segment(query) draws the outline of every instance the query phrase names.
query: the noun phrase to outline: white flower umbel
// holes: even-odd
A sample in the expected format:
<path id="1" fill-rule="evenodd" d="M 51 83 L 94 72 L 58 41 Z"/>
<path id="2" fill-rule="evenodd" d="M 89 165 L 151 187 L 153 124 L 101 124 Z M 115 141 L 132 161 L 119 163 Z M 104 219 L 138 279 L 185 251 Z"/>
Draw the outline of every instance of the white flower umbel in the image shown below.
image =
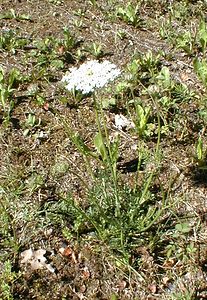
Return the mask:
<path id="1" fill-rule="evenodd" d="M 96 89 L 104 87 L 108 83 L 113 80 L 121 74 L 121 72 L 116 65 L 106 60 L 102 62 L 99 62 L 95 60 L 90 60 L 83 64 L 78 68 L 73 67 L 69 69 L 70 72 L 63 76 L 62 80 L 65 84 L 65 88 L 70 91 L 76 90 L 81 92 L 83 94 L 88 94 L 92 92 Z"/>

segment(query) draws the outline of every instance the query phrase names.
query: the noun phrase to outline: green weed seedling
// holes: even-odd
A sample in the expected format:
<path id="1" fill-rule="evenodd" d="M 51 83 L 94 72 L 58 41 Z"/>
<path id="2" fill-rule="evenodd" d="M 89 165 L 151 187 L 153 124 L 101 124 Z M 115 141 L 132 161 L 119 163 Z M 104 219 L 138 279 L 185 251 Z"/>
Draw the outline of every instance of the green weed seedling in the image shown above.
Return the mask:
<path id="1" fill-rule="evenodd" d="M 196 155 L 195 159 L 197 164 L 199 168 L 199 169 L 203 169 L 206 170 L 207 168 L 207 147 L 205 147 L 202 139 L 201 136 L 199 136 L 196 147 Z"/>
<path id="2" fill-rule="evenodd" d="M 195 296 L 195 292 L 191 290 L 190 292 L 186 287 L 186 290 L 182 292 L 172 292 L 168 299 L 171 300 L 192 300 L 196 299 Z"/>
<path id="3" fill-rule="evenodd" d="M 19 37 L 18 36 L 16 32 L 14 32 L 14 30 L 9 29 L 7 30 L 2 30 L 0 34 L 0 51 L 2 50 L 6 50 L 11 51 L 14 55 L 16 51 L 16 49 L 23 48 L 28 43 L 27 39 Z"/>
<path id="4" fill-rule="evenodd" d="M 161 21 L 159 27 L 159 32 L 160 36 L 162 39 L 173 40 L 173 38 L 175 34 L 171 19 L 161 18 Z"/>
<path id="5" fill-rule="evenodd" d="M 79 29 L 83 27 L 83 21 L 81 20 L 75 19 L 74 22 L 75 27 L 79 28 Z"/>
<path id="6" fill-rule="evenodd" d="M 173 21 L 174 20 L 178 21 L 182 23 L 189 17 L 189 8 L 188 4 L 182 1 L 178 1 L 180 2 L 175 2 L 171 3 L 168 7 L 170 13 L 170 17 Z"/>
<path id="7" fill-rule="evenodd" d="M 27 188 L 29 196 L 33 196 L 31 195 L 36 191 L 38 191 L 43 185 L 44 187 L 45 180 L 44 175 L 36 173 L 37 172 L 32 172 L 31 176 L 27 178 L 28 179 L 24 182 L 26 183 L 25 187 Z"/>
<path id="8" fill-rule="evenodd" d="M 117 30 L 116 35 L 120 40 L 124 40 L 126 38 L 127 34 L 124 30 Z"/>
<path id="9" fill-rule="evenodd" d="M 94 42 L 90 45 L 85 49 L 84 49 L 85 51 L 90 53 L 92 55 L 97 59 L 98 59 L 102 57 L 104 53 L 102 47 L 102 45 Z"/>
<path id="10" fill-rule="evenodd" d="M 25 128 L 23 134 L 25 137 L 29 135 L 35 128 L 38 128 L 41 123 L 41 119 L 39 117 L 38 120 L 36 118 L 34 113 L 29 113 L 26 121 L 24 125 Z"/>
<path id="11" fill-rule="evenodd" d="M 113 98 L 107 97 L 109 98 L 102 99 L 102 105 L 103 109 L 109 109 L 113 108 L 111 109 L 115 108 L 117 103 L 116 98 L 112 97 Z"/>
<path id="12" fill-rule="evenodd" d="M 139 14 L 139 6 L 138 4 L 135 6 L 130 3 L 129 3 L 125 6 L 127 7 L 119 7 L 117 10 L 117 16 L 121 19 L 128 24 L 133 25 L 135 27 L 137 27 L 141 25 L 141 20 Z"/>
<path id="13" fill-rule="evenodd" d="M 167 112 L 172 108 L 176 108 L 178 103 L 182 102 L 186 102 L 195 97 L 195 93 L 189 89 L 186 85 L 178 82 L 178 83 L 173 80 L 172 79 L 170 73 L 169 68 L 165 67 L 163 67 L 160 71 L 155 80 L 155 89 L 154 96 L 157 98 L 160 105 L 162 107 L 165 112 Z"/>
<path id="14" fill-rule="evenodd" d="M 30 55 L 36 58 L 37 56 L 37 62 L 36 66 L 44 68 L 43 69 L 43 71 L 45 71 L 45 67 L 50 67 L 53 69 L 62 69 L 64 66 L 64 61 L 72 60 L 72 56 L 70 52 L 77 44 L 77 41 L 70 31 L 67 27 L 63 27 L 63 37 L 62 39 L 58 39 L 50 36 L 42 40 L 37 40 L 34 42 L 34 46 L 38 49 L 37 50 L 33 50 Z"/>
<path id="15" fill-rule="evenodd" d="M 165 67 L 162 67 L 162 68 L 156 78 L 158 85 L 160 86 L 165 90 L 169 90 L 173 88 L 174 86 L 174 84 L 172 80 L 171 79 L 169 68 Z"/>
<path id="16" fill-rule="evenodd" d="M 174 232 L 172 236 L 173 239 L 170 244 L 166 247 L 167 253 L 167 258 L 173 257 L 173 255 L 177 259 L 184 261 L 182 262 L 188 261 L 194 257 L 197 251 L 197 248 L 195 243 L 193 242 L 189 242 L 189 234 L 191 233 L 192 229 L 188 222 L 180 222 L 175 225 L 175 227 Z M 179 237 L 179 243 L 177 242 Z"/>
<path id="17" fill-rule="evenodd" d="M 77 50 L 74 56 L 75 56 L 76 60 L 80 62 L 84 60 L 85 56 L 83 52 L 83 50 L 79 49 L 77 49 Z"/>
<path id="18" fill-rule="evenodd" d="M 48 37 L 43 40 L 37 40 L 33 43 L 37 49 L 38 50 L 35 50 L 31 51 L 31 56 L 35 57 L 36 58 L 37 56 L 37 62 L 36 66 L 39 67 L 37 68 L 42 67 L 42 73 L 46 73 L 46 67 L 50 67 L 55 69 L 59 69 L 63 68 L 64 64 L 62 60 L 62 59 L 59 58 L 58 47 L 59 49 L 60 42 L 59 40 L 52 37 Z"/>
<path id="19" fill-rule="evenodd" d="M 130 75 L 129 80 L 132 82 L 137 82 L 137 81 L 139 74 L 140 67 L 139 63 L 139 59 L 134 58 L 127 66 L 127 70 L 129 73 L 129 77 Z"/>
<path id="20" fill-rule="evenodd" d="M 26 14 L 17 14 L 14 9 L 10 9 L 9 11 L 3 14 L 0 14 L 0 19 L 14 19 L 18 21 L 22 20 L 26 20 L 30 21 L 32 20 L 30 15 Z"/>
<path id="21" fill-rule="evenodd" d="M 12 214 L 10 210 L 10 202 L 9 202 L 11 199 L 7 193 L 3 188 L 0 188 L 0 234 L 1 238 L 0 243 L 0 247 L 4 248 L 5 247 L 10 250 L 8 256 L 5 254 L 6 258 L 7 257 L 9 256 L 10 252 L 11 251 L 14 256 L 16 255 L 19 249 L 19 245 L 18 240 L 16 233 L 15 223 L 16 221 L 12 216 Z M 18 193 L 20 191 L 14 191 Z"/>
<path id="22" fill-rule="evenodd" d="M 150 75 L 153 77 L 155 73 L 155 71 L 157 71 L 160 64 L 160 54 L 153 55 L 152 51 L 148 51 L 145 55 L 141 55 L 140 58 L 140 63 L 141 69 L 145 69 L 149 71 Z"/>
<path id="23" fill-rule="evenodd" d="M 207 61 L 205 59 L 201 59 L 197 58 L 193 61 L 193 64 L 194 70 L 205 87 L 207 87 Z"/>
<path id="24" fill-rule="evenodd" d="M 15 87 L 18 83 L 20 79 L 20 72 L 16 69 L 15 68 L 11 70 L 7 77 L 3 69 L 4 68 L 0 68 L 0 109 L 2 110 L 3 114 L 4 123 L 7 125 L 10 120 L 11 114 L 15 104 L 14 99 L 14 95 Z"/>
<path id="25" fill-rule="evenodd" d="M 16 273 L 13 271 L 12 270 L 12 266 L 10 260 L 6 260 L 4 264 L 4 268 L 0 276 L 0 295 L 1 299 L 9 300 L 13 300 L 13 286 L 15 282 L 21 275 L 20 273 Z"/>
<path id="26" fill-rule="evenodd" d="M 129 81 L 132 85 L 137 85 L 137 83 L 142 83 L 145 85 L 149 83 L 154 80 L 155 76 L 158 74 L 159 70 L 160 60 L 160 56 L 159 54 L 155 55 L 151 52 L 153 51 L 149 51 L 144 55 L 139 53 L 134 55 L 136 56 L 132 59 L 132 60 L 127 66 L 127 70 L 129 73 Z"/>
<path id="27" fill-rule="evenodd" d="M 196 37 L 195 35 L 194 37 L 190 31 L 188 31 L 181 34 L 176 37 L 176 45 L 178 49 L 181 49 L 185 51 L 188 55 L 192 55 L 195 49 L 196 43 Z"/>
<path id="28" fill-rule="evenodd" d="M 207 26 L 204 20 L 201 20 L 200 22 L 198 31 L 197 36 L 198 41 L 201 47 L 201 49 L 203 53 L 204 54 L 206 50 L 207 44 Z"/>
<path id="29" fill-rule="evenodd" d="M 80 9 L 78 9 L 74 11 L 74 15 L 78 16 L 79 17 L 84 17 L 85 15 L 86 10 L 84 9 L 78 8 Z"/>
<path id="30" fill-rule="evenodd" d="M 150 107 L 146 107 L 144 108 L 139 104 L 138 104 L 136 100 L 135 102 L 136 116 L 135 125 L 137 132 L 140 138 L 141 137 L 146 137 L 152 134 L 152 129 L 154 129 L 154 126 L 151 126 L 154 124 L 148 123 L 148 121 L 150 114 L 151 109 Z"/>
<path id="31" fill-rule="evenodd" d="M 193 54 L 197 51 L 201 51 L 204 54 L 206 50 L 207 44 L 207 27 L 205 21 L 202 19 L 199 24 L 197 31 L 192 32 L 192 30 L 187 31 L 181 34 L 178 34 L 176 38 L 176 46 L 178 49 L 180 48 L 184 50 L 188 55 L 192 55 Z"/>
<path id="32" fill-rule="evenodd" d="M 63 38 L 63 44 L 65 48 L 66 51 L 70 51 L 72 49 L 77 45 L 77 41 L 74 35 L 70 32 L 69 28 L 65 27 L 63 29 L 64 40 Z"/>

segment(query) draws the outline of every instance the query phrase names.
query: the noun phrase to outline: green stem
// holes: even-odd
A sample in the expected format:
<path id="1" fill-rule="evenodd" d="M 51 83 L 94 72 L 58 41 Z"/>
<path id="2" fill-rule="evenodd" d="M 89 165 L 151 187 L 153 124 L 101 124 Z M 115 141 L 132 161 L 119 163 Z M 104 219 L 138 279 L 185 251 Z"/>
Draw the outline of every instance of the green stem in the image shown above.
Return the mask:
<path id="1" fill-rule="evenodd" d="M 102 107 L 100 104 L 100 109 L 101 117 L 103 121 L 104 130 L 106 145 L 103 142 L 103 144 L 105 148 L 105 152 L 107 153 L 106 157 L 107 161 L 107 164 L 110 169 L 112 176 L 113 183 L 115 192 L 115 217 L 121 216 L 120 215 L 120 202 L 117 184 L 117 177 L 116 166 L 116 162 L 113 161 L 113 156 L 111 150 L 109 139 L 108 131 L 106 125 L 103 113 Z M 101 126 L 98 109 L 96 99 L 95 94 L 93 94 L 93 98 L 95 106 L 96 119 L 98 127 L 99 134 L 101 135 L 103 141 L 103 136 L 101 128 Z"/>

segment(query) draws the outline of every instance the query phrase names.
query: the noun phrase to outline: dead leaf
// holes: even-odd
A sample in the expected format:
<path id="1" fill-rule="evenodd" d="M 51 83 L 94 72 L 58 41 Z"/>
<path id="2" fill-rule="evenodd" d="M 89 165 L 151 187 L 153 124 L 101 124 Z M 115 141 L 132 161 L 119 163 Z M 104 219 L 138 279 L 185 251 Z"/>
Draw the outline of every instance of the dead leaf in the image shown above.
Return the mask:
<path id="1" fill-rule="evenodd" d="M 85 280 L 89 278 L 90 276 L 90 272 L 88 268 L 89 267 L 84 267 L 83 271 L 82 275 L 83 273 L 83 277 Z"/>
<path id="2" fill-rule="evenodd" d="M 163 267 L 168 268 L 172 268 L 173 267 L 175 263 L 175 259 L 174 258 L 170 258 L 164 262 Z"/>
<path id="3" fill-rule="evenodd" d="M 164 285 L 166 285 L 170 279 L 168 279 L 170 278 L 166 276 L 162 278 L 162 281 Z"/>
<path id="4" fill-rule="evenodd" d="M 184 81 L 188 81 L 190 78 L 188 74 L 186 73 L 181 73 L 180 76 L 181 80 Z"/>
<path id="5" fill-rule="evenodd" d="M 58 49 L 59 54 L 62 55 L 65 51 L 65 50 L 64 46 L 60 46 Z"/>
<path id="6" fill-rule="evenodd" d="M 122 280 L 118 283 L 118 285 L 119 291 L 123 291 L 125 288 L 127 284 L 126 281 Z"/>
<path id="7" fill-rule="evenodd" d="M 152 284 L 148 286 L 149 289 L 153 294 L 156 293 L 157 287 L 155 284 Z"/>
<path id="8" fill-rule="evenodd" d="M 80 288 L 80 292 L 83 293 L 86 291 L 86 286 L 85 285 L 81 285 Z"/>
<path id="9" fill-rule="evenodd" d="M 44 110 L 48 111 L 49 109 L 49 103 L 47 101 L 46 104 L 45 102 L 43 106 Z"/>
<path id="10" fill-rule="evenodd" d="M 78 262 L 77 260 L 74 252 L 72 252 L 72 260 L 73 260 L 76 265 Z"/>
<path id="11" fill-rule="evenodd" d="M 72 248 L 71 248 L 68 246 L 64 247 L 59 248 L 59 252 L 64 256 L 68 257 L 69 255 L 70 257 L 73 252 Z"/>
<path id="12" fill-rule="evenodd" d="M 21 261 L 22 265 L 24 263 L 27 263 L 30 259 L 31 261 L 31 259 L 33 256 L 33 251 L 30 247 L 30 249 L 26 250 L 21 253 L 21 257 L 23 257 L 23 259 Z"/>
<path id="13" fill-rule="evenodd" d="M 34 251 L 30 248 L 31 249 L 26 250 L 21 253 L 21 255 L 23 258 L 21 261 L 22 264 L 30 264 L 32 269 L 34 270 L 46 268 L 51 272 L 54 273 L 55 271 L 55 270 L 48 262 L 47 264 L 47 259 L 44 255 L 46 254 L 46 250 L 42 249 L 41 249 Z"/>

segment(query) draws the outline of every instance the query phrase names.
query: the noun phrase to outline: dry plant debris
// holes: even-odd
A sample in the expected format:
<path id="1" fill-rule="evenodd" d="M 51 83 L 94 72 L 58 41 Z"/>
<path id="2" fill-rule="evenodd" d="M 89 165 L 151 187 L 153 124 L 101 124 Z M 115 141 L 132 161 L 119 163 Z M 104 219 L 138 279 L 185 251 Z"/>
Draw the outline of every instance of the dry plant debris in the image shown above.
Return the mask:
<path id="1" fill-rule="evenodd" d="M 45 268 L 49 270 L 50 272 L 54 273 L 55 271 L 55 270 L 50 263 L 47 263 L 47 259 L 44 255 L 46 254 L 46 250 L 42 249 L 34 250 L 30 249 L 25 250 L 21 253 L 22 261 L 21 259 L 21 264 L 30 264 L 32 270 L 36 270 Z"/>

